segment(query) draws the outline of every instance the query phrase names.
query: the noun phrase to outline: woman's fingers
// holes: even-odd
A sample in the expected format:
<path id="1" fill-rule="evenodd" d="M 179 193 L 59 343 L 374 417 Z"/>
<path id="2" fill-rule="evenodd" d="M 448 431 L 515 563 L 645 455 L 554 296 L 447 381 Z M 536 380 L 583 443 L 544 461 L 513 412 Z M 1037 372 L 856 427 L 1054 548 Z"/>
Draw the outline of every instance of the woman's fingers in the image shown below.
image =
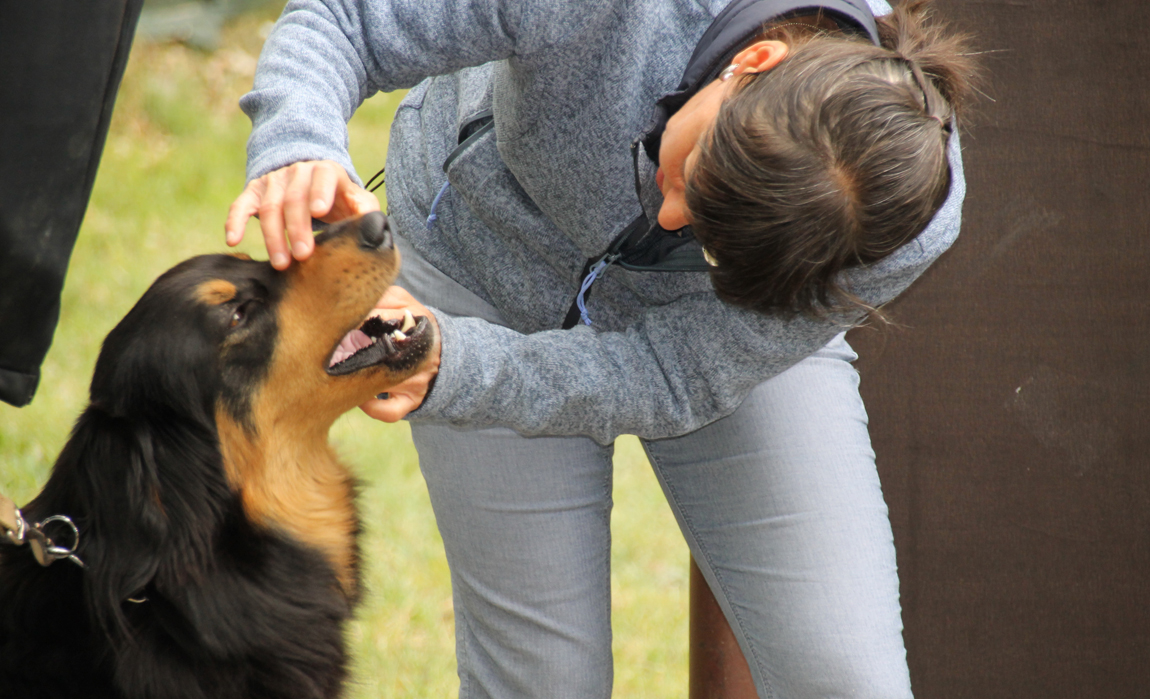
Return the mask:
<path id="1" fill-rule="evenodd" d="M 266 183 L 258 211 L 261 230 L 272 267 L 281 270 L 286 269 L 290 264 L 291 259 L 285 234 L 285 223 L 283 211 L 284 192 L 287 175 L 283 169 L 265 175 Z"/>
<path id="2" fill-rule="evenodd" d="M 340 187 L 355 186 L 347 175 L 343 168 L 329 161 L 325 161 L 317 164 L 313 172 L 307 197 L 307 204 L 310 216 L 319 219 L 323 219 L 333 213 L 333 206 L 337 196 L 337 191 Z"/>
<path id="3" fill-rule="evenodd" d="M 388 391 L 386 399 L 372 399 L 359 406 L 364 413 L 373 418 L 384 422 L 393 423 L 401 420 L 422 403 L 422 395 L 418 400 L 409 394 L 397 392 L 397 386 Z"/>
<path id="4" fill-rule="evenodd" d="M 229 209 L 225 224 L 225 236 L 228 246 L 234 246 L 239 244 L 244 236 L 247 220 L 258 213 L 260 203 L 266 184 L 265 178 L 259 178 L 250 182 L 232 204 Z"/>
<path id="5" fill-rule="evenodd" d="M 312 218 L 329 222 L 380 210 L 378 198 L 353 182 L 341 165 L 333 161 L 303 161 L 276 170 L 250 182 L 230 207 L 225 225 L 226 240 L 229 245 L 237 245 L 243 238 L 247 220 L 255 214 L 259 217 L 261 230 L 272 265 L 277 269 L 286 269 L 294 258 L 300 260 L 308 258 L 314 249 Z"/>
<path id="6" fill-rule="evenodd" d="M 341 167 L 334 175 L 336 179 L 332 197 L 324 201 L 329 208 L 328 218 L 323 220 L 332 221 L 363 215 L 369 212 L 382 210 L 375 194 L 357 185 L 350 180 Z"/>
<path id="7" fill-rule="evenodd" d="M 316 162 L 301 162 L 289 166 L 284 173 L 282 208 L 282 219 L 284 223 L 284 231 L 289 242 L 293 258 L 299 260 L 307 259 L 314 247 L 314 240 L 312 230 L 312 192 L 318 170 Z M 264 216 L 261 211 L 261 224 Z"/>
<path id="8" fill-rule="evenodd" d="M 402 314 L 402 309 L 409 309 L 416 315 L 426 315 L 434 322 L 434 315 L 405 289 L 394 285 L 387 288 L 375 305 L 375 308 L 384 311 L 383 315 L 390 317 L 397 317 Z M 398 316 L 394 311 L 399 311 Z"/>
<path id="9" fill-rule="evenodd" d="M 414 316 L 425 316 L 430 321 L 434 335 L 433 343 L 418 371 L 397 385 L 387 388 L 386 397 L 369 400 L 359 407 L 371 417 L 386 422 L 395 422 L 404 418 L 408 413 L 422 405 L 438 372 L 441 356 L 441 341 L 437 322 L 432 312 L 416 300 L 404 288 L 393 286 L 388 288 L 377 303 L 373 314 L 388 319 L 402 318 L 406 311 Z"/>

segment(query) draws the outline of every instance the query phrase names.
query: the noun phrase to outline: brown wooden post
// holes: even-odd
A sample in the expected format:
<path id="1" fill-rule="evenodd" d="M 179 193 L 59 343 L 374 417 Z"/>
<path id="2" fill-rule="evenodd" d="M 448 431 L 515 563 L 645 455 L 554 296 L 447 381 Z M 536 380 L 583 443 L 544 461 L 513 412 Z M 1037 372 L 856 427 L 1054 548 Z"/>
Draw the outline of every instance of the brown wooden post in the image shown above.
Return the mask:
<path id="1" fill-rule="evenodd" d="M 756 699 L 756 693 L 748 664 L 740 649 L 735 636 L 705 578 L 692 557 L 690 565 L 689 658 L 689 699 Z"/>

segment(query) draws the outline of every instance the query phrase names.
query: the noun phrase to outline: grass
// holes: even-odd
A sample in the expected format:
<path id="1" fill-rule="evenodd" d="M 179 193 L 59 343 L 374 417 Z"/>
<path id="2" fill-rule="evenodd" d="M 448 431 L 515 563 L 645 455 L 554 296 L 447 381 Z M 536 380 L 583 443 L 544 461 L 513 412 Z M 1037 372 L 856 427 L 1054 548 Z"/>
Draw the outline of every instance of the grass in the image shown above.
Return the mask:
<path id="1" fill-rule="evenodd" d="M 136 43 L 125 75 L 91 202 L 72 258 L 54 344 L 44 364 L 39 393 L 31 405 L 19 410 L 0 403 L 0 490 L 21 503 L 31 498 L 43 483 L 73 421 L 85 405 L 87 388 L 101 340 L 160 272 L 192 254 L 224 251 L 223 220 L 227 207 L 243 186 L 245 143 L 250 126 L 236 102 L 250 86 L 259 49 L 275 9 L 245 14 L 227 25 L 219 49 L 208 54 L 176 44 Z M 364 543 L 368 595 L 350 632 L 355 664 L 351 697 L 448 697 L 457 693 L 450 588 L 446 563 L 406 424 L 383 425 L 355 411 L 337 422 L 331 438 L 366 485 L 360 502 L 367 528 Z M 616 696 L 669 697 L 686 694 L 687 550 L 637 441 L 626 436 L 617 443 L 613 534 L 613 615 L 615 626 Z M 350 125 L 352 155 L 362 175 L 374 173 L 384 162 L 390 120 L 399 95 L 379 95 L 365 103 Z M 267 258 L 253 225 L 240 249 L 259 258 Z"/>

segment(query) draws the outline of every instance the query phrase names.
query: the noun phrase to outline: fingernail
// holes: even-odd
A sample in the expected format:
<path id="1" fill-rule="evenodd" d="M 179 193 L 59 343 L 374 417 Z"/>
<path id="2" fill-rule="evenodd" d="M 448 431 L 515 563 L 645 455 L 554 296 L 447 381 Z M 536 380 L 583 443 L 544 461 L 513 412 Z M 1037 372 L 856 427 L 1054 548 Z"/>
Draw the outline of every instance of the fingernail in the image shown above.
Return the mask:
<path id="1" fill-rule="evenodd" d="M 388 400 L 389 398 L 389 393 L 385 392 L 383 392 L 376 395 L 376 398 L 380 400 Z"/>
<path id="2" fill-rule="evenodd" d="M 273 267 L 280 268 L 286 266 L 290 263 L 290 259 L 286 254 L 282 253 L 277 253 L 271 256 Z"/>
<path id="3" fill-rule="evenodd" d="M 325 204 L 324 200 L 320 199 L 312 200 L 311 207 L 312 212 L 321 213 L 324 211 Z"/>

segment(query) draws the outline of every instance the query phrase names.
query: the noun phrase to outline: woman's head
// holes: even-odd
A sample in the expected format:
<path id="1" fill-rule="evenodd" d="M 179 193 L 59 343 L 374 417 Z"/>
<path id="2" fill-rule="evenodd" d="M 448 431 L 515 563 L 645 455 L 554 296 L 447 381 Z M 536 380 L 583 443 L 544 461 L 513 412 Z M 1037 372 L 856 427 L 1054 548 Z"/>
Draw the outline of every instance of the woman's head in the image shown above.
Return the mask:
<path id="1" fill-rule="evenodd" d="M 694 233 L 717 264 L 711 272 L 716 291 L 725 301 L 762 312 L 819 314 L 827 309 L 865 305 L 838 285 L 839 271 L 881 260 L 922 231 L 946 198 L 950 183 L 947 144 L 955 111 L 970 90 L 971 66 L 961 40 L 926 22 L 925 2 L 911 2 L 878 23 L 883 46 L 820 31 L 804 31 L 808 25 L 793 23 L 760 37 L 785 43 L 785 58 L 765 72 L 745 72 L 732 78 L 712 124 L 685 168 L 685 203 Z"/>

